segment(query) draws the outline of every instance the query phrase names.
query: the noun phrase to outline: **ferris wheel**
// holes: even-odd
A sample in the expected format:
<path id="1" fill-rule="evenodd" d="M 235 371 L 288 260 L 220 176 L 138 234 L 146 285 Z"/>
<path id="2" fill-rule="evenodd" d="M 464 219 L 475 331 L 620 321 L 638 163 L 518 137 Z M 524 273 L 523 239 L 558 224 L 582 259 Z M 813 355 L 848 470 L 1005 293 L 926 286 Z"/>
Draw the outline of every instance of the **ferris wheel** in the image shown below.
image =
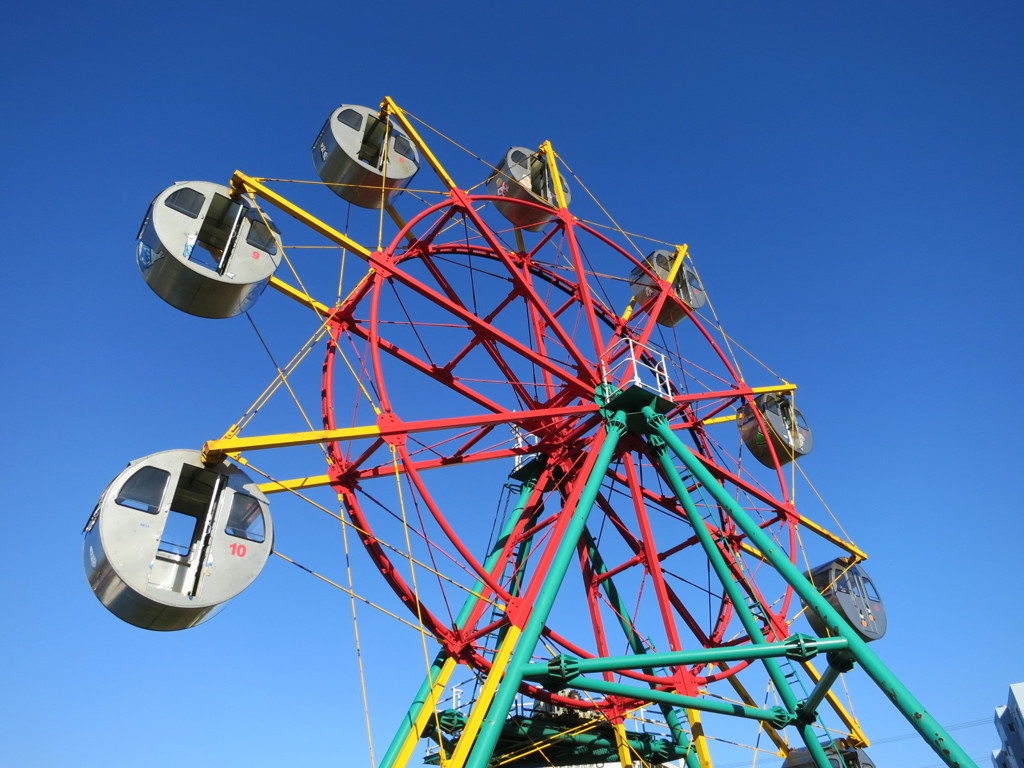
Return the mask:
<path id="1" fill-rule="evenodd" d="M 833 527 L 822 507 L 797 507 L 798 462 L 814 445 L 793 385 L 758 367 L 723 330 L 687 247 L 630 235 L 608 218 L 548 142 L 535 149 L 514 145 L 461 186 L 433 150 L 448 143 L 387 98 L 378 109 L 343 104 L 332 112 L 311 147 L 321 203 L 347 224 L 331 225 L 277 191 L 288 184 L 235 172 L 228 185 L 182 181 L 155 197 L 139 233 L 138 264 L 147 283 L 163 300 L 192 315 L 226 319 L 279 300 L 292 300 L 309 324 L 308 340 L 258 400 L 217 440 L 136 460 L 107 487 L 86 527 L 85 568 L 98 598 L 121 619 L 152 629 L 182 629 L 204 621 L 255 578 L 273 550 L 272 496 L 328 488 L 341 500 L 341 513 L 410 622 L 434 639 L 437 648 L 379 766 L 402 768 L 415 759 L 453 767 L 674 763 L 709 768 L 725 740 L 786 757 L 786 766 L 871 765 L 863 751 L 869 741 L 832 688 L 840 674 L 862 667 L 949 765 L 973 765 L 866 644 L 885 633 L 885 606 L 861 563 L 865 553 Z M 315 417 L 286 431 L 259 430 L 261 406 L 287 389 L 290 375 L 317 349 L 323 353 Z M 361 264 L 357 280 L 323 279 L 322 249 L 308 279 L 301 250 L 312 237 L 344 265 Z M 268 457 L 316 445 L 324 463 L 300 476 L 282 474 Z M 281 297 L 260 297 L 268 285 Z"/>

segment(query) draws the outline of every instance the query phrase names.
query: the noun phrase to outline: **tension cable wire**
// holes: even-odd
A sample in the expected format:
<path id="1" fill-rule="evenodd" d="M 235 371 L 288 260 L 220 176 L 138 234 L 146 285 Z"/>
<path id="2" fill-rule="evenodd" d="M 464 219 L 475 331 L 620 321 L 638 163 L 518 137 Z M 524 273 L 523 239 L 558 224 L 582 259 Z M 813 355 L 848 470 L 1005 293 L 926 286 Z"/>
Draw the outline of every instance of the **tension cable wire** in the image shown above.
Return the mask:
<path id="1" fill-rule="evenodd" d="M 320 580 L 361 601 L 390 617 L 393 618 L 419 632 L 428 634 L 425 629 L 416 625 L 353 591 L 276 550 L 272 553 Z"/>

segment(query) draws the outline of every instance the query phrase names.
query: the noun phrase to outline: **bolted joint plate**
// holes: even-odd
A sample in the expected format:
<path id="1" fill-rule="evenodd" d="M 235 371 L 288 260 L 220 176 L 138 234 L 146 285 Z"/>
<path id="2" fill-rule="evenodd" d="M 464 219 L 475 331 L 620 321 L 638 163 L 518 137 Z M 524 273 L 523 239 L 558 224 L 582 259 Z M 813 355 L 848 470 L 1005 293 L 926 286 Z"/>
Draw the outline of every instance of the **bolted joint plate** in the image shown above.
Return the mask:
<path id="1" fill-rule="evenodd" d="M 804 634 L 795 634 L 785 640 L 785 644 L 787 648 L 786 655 L 787 658 L 795 661 L 802 662 L 808 661 L 816 656 L 818 652 L 817 647 L 817 639 Z"/>
<path id="2" fill-rule="evenodd" d="M 783 729 L 794 721 L 794 716 L 781 706 L 774 706 L 768 711 L 772 712 L 772 718 L 767 721 L 769 725 L 776 729 Z"/>
<path id="3" fill-rule="evenodd" d="M 551 679 L 558 684 L 558 687 L 564 687 L 563 684 L 579 676 L 579 660 L 563 654 L 552 658 L 548 663 L 548 674 Z"/>
<path id="4" fill-rule="evenodd" d="M 467 720 L 466 716 L 455 710 L 450 709 L 439 713 L 437 719 L 440 730 L 445 733 L 452 734 L 459 732 L 464 728 Z"/>

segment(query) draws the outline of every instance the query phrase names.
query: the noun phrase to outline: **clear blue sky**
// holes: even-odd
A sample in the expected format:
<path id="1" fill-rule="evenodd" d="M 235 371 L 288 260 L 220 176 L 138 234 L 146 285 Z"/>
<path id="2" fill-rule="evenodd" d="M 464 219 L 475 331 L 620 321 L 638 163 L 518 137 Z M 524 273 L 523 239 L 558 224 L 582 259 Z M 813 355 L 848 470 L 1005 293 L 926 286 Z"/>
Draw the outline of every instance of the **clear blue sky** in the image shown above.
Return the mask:
<path id="1" fill-rule="evenodd" d="M 6 365 L 2 505 L 9 543 L 2 570 L 9 597 L 0 634 L 4 665 L 0 718 L 0 762 L 17 766 L 234 764 L 365 765 L 365 736 L 347 599 L 281 561 L 272 561 L 258 582 L 209 624 L 186 633 L 148 633 L 123 624 L 99 607 L 82 576 L 80 530 L 104 485 L 132 458 L 172 447 L 196 446 L 224 431 L 270 374 L 244 317 L 213 326 L 167 308 L 145 287 L 134 264 L 134 237 L 149 199 L 176 179 L 227 180 L 236 167 L 258 176 L 312 177 L 307 149 L 326 114 L 340 102 L 374 105 L 385 95 L 487 158 L 510 146 L 551 140 L 626 229 L 689 245 L 728 330 L 776 371 L 800 385 L 801 406 L 812 419 L 818 448 L 804 466 L 869 560 L 888 607 L 891 629 L 876 649 L 940 721 L 953 726 L 987 718 L 1024 673 L 1019 587 L 1022 524 L 1014 477 L 1019 476 L 1024 193 L 1024 8 L 1015 2 L 775 3 L 484 4 L 110 3 L 65 7 L 24 3 L 7 12 L 0 38 L 3 168 L 2 206 L 9 266 L 0 304 Z M 854 672 L 855 709 L 877 744 L 870 752 L 880 767 L 921 768 L 938 764 L 894 711 Z M 375 736 L 380 742 L 416 684 L 375 659 Z M 414 637 L 366 619 L 363 642 L 401 657 Z M 323 561 L 325 542 L 303 540 L 299 521 L 277 519 L 289 555 Z M 989 725 L 953 732 L 981 765 L 998 740 Z M 799 297 L 768 317 L 758 304 L 780 279 Z M 270 327 L 279 299 L 267 295 L 255 315 Z M 217 358 L 223 370 L 196 369 Z"/>

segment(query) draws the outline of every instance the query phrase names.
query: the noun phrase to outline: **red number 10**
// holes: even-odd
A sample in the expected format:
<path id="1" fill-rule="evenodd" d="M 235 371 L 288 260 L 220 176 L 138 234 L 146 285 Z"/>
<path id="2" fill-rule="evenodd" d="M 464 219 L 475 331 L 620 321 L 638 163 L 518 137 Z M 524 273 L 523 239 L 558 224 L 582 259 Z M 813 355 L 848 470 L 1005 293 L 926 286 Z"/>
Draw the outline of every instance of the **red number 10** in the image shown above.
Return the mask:
<path id="1" fill-rule="evenodd" d="M 247 549 L 246 545 L 238 543 L 230 543 L 230 549 L 232 554 L 239 557 L 246 557 Z"/>

